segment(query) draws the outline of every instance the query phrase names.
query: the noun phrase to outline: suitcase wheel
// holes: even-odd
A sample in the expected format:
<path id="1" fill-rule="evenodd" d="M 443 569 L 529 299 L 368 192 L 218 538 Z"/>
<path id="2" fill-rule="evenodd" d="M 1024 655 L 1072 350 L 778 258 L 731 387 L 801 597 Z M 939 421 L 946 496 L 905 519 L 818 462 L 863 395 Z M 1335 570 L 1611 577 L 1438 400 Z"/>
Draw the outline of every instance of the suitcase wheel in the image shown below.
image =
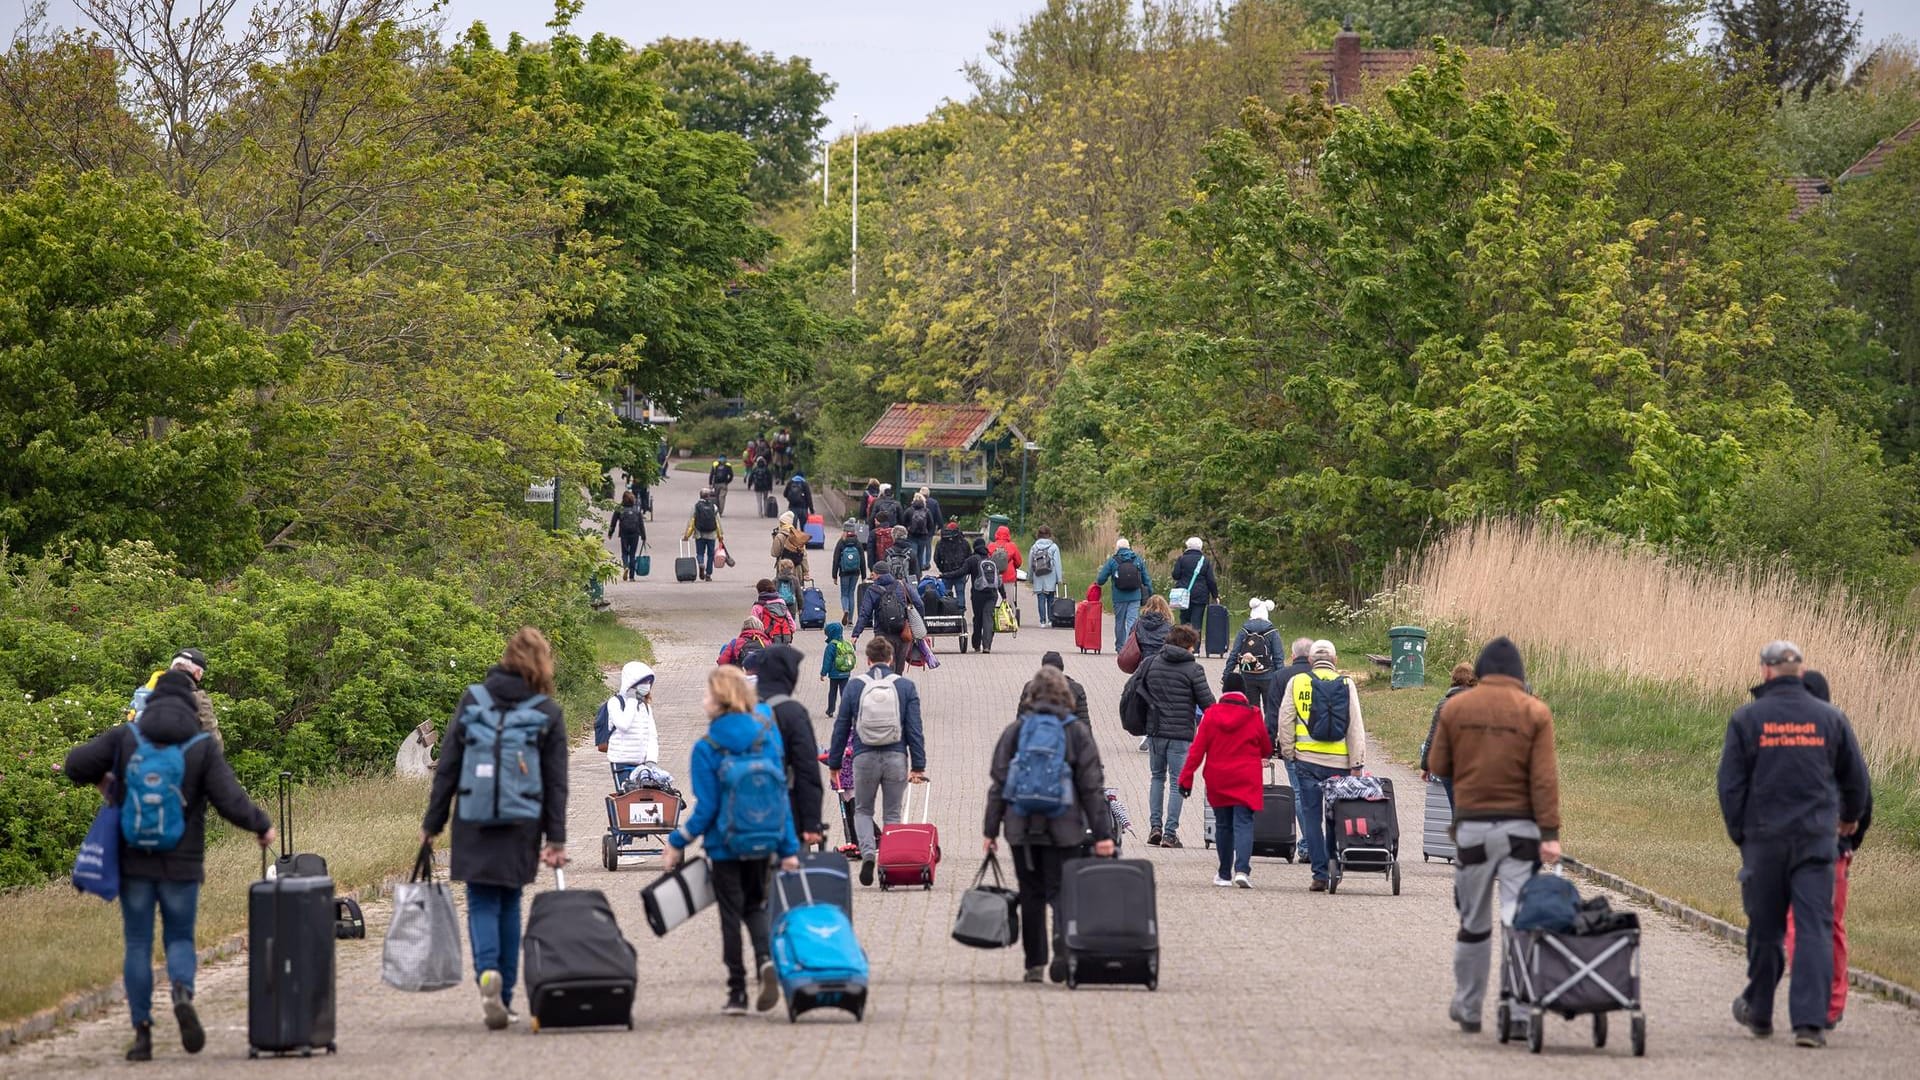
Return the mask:
<path id="1" fill-rule="evenodd" d="M 1158 981 L 1157 974 L 1149 977 L 1145 985 L 1147 990 L 1151 992 L 1157 991 Z"/>
<path id="2" fill-rule="evenodd" d="M 536 1016 L 532 1016 L 529 1020 L 530 1031 L 537 1034 L 541 1028 L 540 1019 Z"/>

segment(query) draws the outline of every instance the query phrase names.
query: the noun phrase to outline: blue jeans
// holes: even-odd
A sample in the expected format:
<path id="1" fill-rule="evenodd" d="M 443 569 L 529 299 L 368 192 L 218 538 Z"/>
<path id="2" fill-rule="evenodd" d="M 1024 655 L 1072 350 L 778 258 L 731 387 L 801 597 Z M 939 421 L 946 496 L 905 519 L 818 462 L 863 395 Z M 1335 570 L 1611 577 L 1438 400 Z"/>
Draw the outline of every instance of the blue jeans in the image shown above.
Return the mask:
<path id="1" fill-rule="evenodd" d="M 1149 821 L 1151 831 L 1163 831 L 1163 797 L 1165 802 L 1164 831 L 1177 833 L 1183 801 L 1177 786 L 1190 746 L 1190 741 L 1158 737 L 1151 737 L 1149 741 L 1150 764 Z"/>
<path id="2" fill-rule="evenodd" d="M 1214 807 L 1215 829 L 1214 842 L 1219 858 L 1218 876 L 1223 879 L 1230 878 L 1234 872 L 1249 873 L 1252 850 L 1254 810 L 1245 806 Z"/>
<path id="3" fill-rule="evenodd" d="M 200 882 L 172 881 L 122 875 L 120 897 L 123 920 L 124 952 L 123 975 L 132 1023 L 136 1026 L 152 1022 L 154 922 L 156 907 L 161 920 L 166 969 L 170 982 L 191 997 L 197 966 L 195 928 Z"/>
<path id="4" fill-rule="evenodd" d="M 931 535 L 910 538 L 916 555 L 916 560 L 921 567 L 928 567 L 932 565 L 932 551 L 934 539 Z"/>
<path id="5" fill-rule="evenodd" d="M 1296 862 L 1309 862 L 1305 838 L 1307 810 L 1300 789 L 1300 783 L 1296 768 L 1297 762 L 1284 762 L 1290 786 L 1294 793 L 1297 826 L 1296 839 Z"/>
<path id="6" fill-rule="evenodd" d="M 1039 625 L 1045 627 L 1050 625 L 1053 604 L 1056 594 L 1052 592 L 1036 592 L 1034 594 L 1038 604 L 1038 611 L 1040 620 Z"/>
<path id="7" fill-rule="evenodd" d="M 1295 761 L 1293 771 L 1297 781 L 1295 788 L 1298 814 L 1302 836 L 1306 843 L 1313 879 L 1324 881 L 1329 878 L 1329 863 L 1322 789 L 1325 781 L 1334 777 L 1350 775 L 1350 769 L 1334 769 L 1304 761 Z"/>
<path id="8" fill-rule="evenodd" d="M 713 570 L 717 546 L 717 540 L 713 538 L 698 537 L 695 541 L 696 560 L 700 575 L 706 577 L 711 577 Z"/>
<path id="9" fill-rule="evenodd" d="M 844 573 L 838 578 L 839 584 L 839 592 L 843 614 L 851 614 L 855 612 L 856 596 L 859 583 L 858 575 L 853 573 Z"/>
<path id="10" fill-rule="evenodd" d="M 1115 599 L 1114 606 L 1115 647 L 1116 651 L 1124 647 L 1128 635 L 1137 618 L 1141 604 L 1140 600 L 1122 601 Z"/>
<path id="11" fill-rule="evenodd" d="M 517 979 L 520 955 L 522 888 L 468 882 L 466 886 L 470 942 L 476 979 L 485 971 L 496 971 L 502 976 L 502 1002 L 510 1006 Z"/>

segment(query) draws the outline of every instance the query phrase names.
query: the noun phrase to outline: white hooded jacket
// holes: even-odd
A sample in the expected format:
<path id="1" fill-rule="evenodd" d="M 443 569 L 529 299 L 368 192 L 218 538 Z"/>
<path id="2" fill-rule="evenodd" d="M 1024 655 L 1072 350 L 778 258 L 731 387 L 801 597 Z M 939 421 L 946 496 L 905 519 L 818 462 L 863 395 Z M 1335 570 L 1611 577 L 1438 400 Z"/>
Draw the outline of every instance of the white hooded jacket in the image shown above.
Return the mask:
<path id="1" fill-rule="evenodd" d="M 657 725 L 648 697 L 652 691 L 653 671 L 648 665 L 634 660 L 624 665 L 620 678 L 621 692 L 607 701 L 610 736 L 607 753 L 609 762 L 617 764 L 636 764 L 658 760 L 659 752 Z"/>

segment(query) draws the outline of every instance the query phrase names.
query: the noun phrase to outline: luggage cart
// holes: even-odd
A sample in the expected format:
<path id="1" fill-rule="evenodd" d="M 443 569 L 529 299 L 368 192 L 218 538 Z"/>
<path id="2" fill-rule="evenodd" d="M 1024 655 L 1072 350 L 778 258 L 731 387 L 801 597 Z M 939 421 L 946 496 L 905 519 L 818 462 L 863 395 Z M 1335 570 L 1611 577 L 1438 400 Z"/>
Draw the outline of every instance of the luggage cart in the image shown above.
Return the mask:
<path id="1" fill-rule="evenodd" d="M 622 856 L 652 857 L 661 854 L 665 844 L 664 837 L 676 829 L 686 803 L 677 791 L 655 787 L 640 786 L 608 794 L 605 799 L 609 825 L 602 841 L 602 862 L 607 871 L 618 871 Z"/>
<path id="2" fill-rule="evenodd" d="M 1640 999 L 1640 928 L 1629 927 L 1598 934 L 1580 935 L 1503 928 L 1500 1000 L 1496 1012 L 1497 1034 L 1501 1044 L 1523 1036 L 1532 1054 L 1543 1051 L 1545 1018 L 1550 1011 L 1570 1021 L 1582 1015 L 1591 1015 L 1593 1045 L 1604 1049 L 1609 1035 L 1609 1013 L 1624 1011 L 1630 1016 L 1630 1049 L 1634 1057 L 1645 1056 L 1646 1022 Z"/>
<path id="3" fill-rule="evenodd" d="M 1389 879 L 1392 894 L 1398 896 L 1401 890 L 1401 876 L 1398 860 L 1399 829 L 1396 804 L 1390 779 L 1378 777 L 1386 798 L 1379 800 L 1326 798 L 1324 809 L 1324 825 L 1329 857 L 1328 893 L 1337 893 L 1346 872 L 1381 873 Z"/>

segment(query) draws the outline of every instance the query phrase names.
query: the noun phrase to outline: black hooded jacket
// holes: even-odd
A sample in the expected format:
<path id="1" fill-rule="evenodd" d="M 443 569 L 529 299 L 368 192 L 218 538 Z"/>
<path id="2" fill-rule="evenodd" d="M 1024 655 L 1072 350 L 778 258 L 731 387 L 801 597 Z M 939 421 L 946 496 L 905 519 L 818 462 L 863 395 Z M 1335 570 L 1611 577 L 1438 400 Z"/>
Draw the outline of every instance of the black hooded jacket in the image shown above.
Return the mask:
<path id="1" fill-rule="evenodd" d="M 967 562 L 972 550 L 958 525 L 948 525 L 942 531 L 934 546 L 933 555 L 934 564 L 943 578 L 950 582 L 964 577 Z"/>
<path id="2" fill-rule="evenodd" d="M 1736 710 L 1728 723 L 1718 775 L 1718 792 L 1725 825 L 1732 842 L 1818 841 L 1836 838 L 1839 822 L 1858 822 L 1868 809 L 1869 779 L 1860 746 L 1844 713 L 1810 694 L 1799 676 L 1779 676 L 1751 690 L 1754 700 Z"/>
<path id="3" fill-rule="evenodd" d="M 1152 657 L 1143 660 L 1139 673 L 1151 710 L 1148 731 L 1149 736 L 1185 741 L 1194 740 L 1198 722 L 1197 712 L 1213 705 L 1216 699 L 1209 686 L 1205 672 L 1189 650 L 1167 643 Z"/>
<path id="4" fill-rule="evenodd" d="M 771 708 L 782 739 L 789 778 L 789 796 L 796 833 L 822 832 L 823 783 L 816 738 L 807 707 L 792 698 L 804 657 L 800 651 L 788 645 L 774 645 L 764 652 L 758 672 L 757 689 L 762 702 L 783 694 L 789 697 Z"/>
<path id="5" fill-rule="evenodd" d="M 238 781 L 217 740 L 209 737 L 185 750 L 185 771 L 181 791 L 186 813 L 185 830 L 178 845 L 169 852 L 140 852 L 121 847 L 120 871 L 123 876 L 172 881 L 204 881 L 205 815 L 209 803 L 233 825 L 257 835 L 265 832 L 272 824 L 267 811 L 253 803 Z M 195 683 L 185 671 L 169 670 L 160 676 L 138 722 L 139 731 L 151 742 L 160 746 L 182 744 L 202 732 L 195 699 Z M 62 770 L 75 784 L 93 785 L 111 773 L 118 776 L 137 747 L 137 739 L 125 724 L 115 726 L 69 752 Z"/>
<path id="6" fill-rule="evenodd" d="M 450 874 L 454 880 L 516 888 L 532 883 L 539 873 L 538 859 L 543 838 L 549 845 L 565 845 L 569 772 L 567 733 L 560 705 L 550 697 L 536 706 L 548 718 L 540 739 L 543 814 L 536 820 L 487 826 L 453 817 Z M 435 836 L 448 824 L 462 776 L 464 753 L 464 719 L 473 697 L 464 692 L 446 729 L 422 829 Z M 482 684 L 498 705 L 506 709 L 535 695 L 523 676 L 496 666 L 489 670 Z"/>

